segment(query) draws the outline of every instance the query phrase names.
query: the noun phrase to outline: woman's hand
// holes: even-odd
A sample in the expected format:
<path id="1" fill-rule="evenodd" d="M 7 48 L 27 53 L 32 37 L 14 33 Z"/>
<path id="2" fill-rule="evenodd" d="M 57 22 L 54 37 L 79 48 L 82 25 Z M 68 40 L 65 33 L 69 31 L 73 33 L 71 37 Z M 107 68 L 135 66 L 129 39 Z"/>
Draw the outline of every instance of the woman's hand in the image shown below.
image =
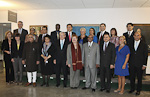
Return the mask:
<path id="1" fill-rule="evenodd" d="M 10 51 L 4 51 L 8 54 L 10 54 Z"/>
<path id="2" fill-rule="evenodd" d="M 55 60 L 54 58 L 53 63 L 56 64 L 56 59 Z"/>
<path id="3" fill-rule="evenodd" d="M 124 65 L 123 64 L 122 69 L 125 69 L 126 67 L 126 65 Z"/>
<path id="4" fill-rule="evenodd" d="M 11 62 L 15 62 L 13 58 L 12 57 Z"/>
<path id="5" fill-rule="evenodd" d="M 76 63 L 72 63 L 72 65 L 76 65 Z"/>
<path id="6" fill-rule="evenodd" d="M 71 66 L 69 63 L 68 65 L 69 69 Z"/>

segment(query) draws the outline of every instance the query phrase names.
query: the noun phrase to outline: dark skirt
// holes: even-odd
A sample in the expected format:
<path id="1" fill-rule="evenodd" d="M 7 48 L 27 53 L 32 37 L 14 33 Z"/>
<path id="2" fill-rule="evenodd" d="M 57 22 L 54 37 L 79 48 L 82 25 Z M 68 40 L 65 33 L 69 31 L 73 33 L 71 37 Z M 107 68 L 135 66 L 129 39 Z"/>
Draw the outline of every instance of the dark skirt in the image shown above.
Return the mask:
<path id="1" fill-rule="evenodd" d="M 48 63 L 45 63 L 43 59 L 41 59 L 41 65 L 40 63 L 41 67 L 41 74 L 44 75 L 52 75 L 54 70 L 54 68 L 52 60 L 49 60 Z"/>

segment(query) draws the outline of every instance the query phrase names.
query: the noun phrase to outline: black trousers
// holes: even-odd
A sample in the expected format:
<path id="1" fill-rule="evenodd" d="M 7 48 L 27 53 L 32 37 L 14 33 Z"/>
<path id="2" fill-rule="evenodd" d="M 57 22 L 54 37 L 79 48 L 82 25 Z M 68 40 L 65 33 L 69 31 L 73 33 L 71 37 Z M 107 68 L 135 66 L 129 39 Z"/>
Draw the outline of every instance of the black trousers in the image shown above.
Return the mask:
<path id="1" fill-rule="evenodd" d="M 8 56 L 7 60 L 3 60 L 5 61 L 5 68 L 6 78 L 6 82 L 14 81 L 14 72 L 13 65 L 10 58 Z"/>
<path id="2" fill-rule="evenodd" d="M 56 72 L 56 84 L 59 85 L 60 85 L 60 82 L 61 78 L 60 80 L 61 69 L 64 77 L 63 85 L 66 86 L 67 86 L 68 74 L 68 66 L 66 65 L 66 61 L 62 60 L 57 64 L 57 61 L 56 63 L 56 67 L 55 65 L 56 69 L 55 68 Z"/>
<path id="3" fill-rule="evenodd" d="M 102 66 L 100 68 L 100 75 L 101 85 L 101 89 L 103 89 L 110 90 L 111 88 L 111 71 L 110 67 L 106 67 Z M 105 77 L 107 79 L 107 83 L 105 83 Z"/>
<path id="4" fill-rule="evenodd" d="M 131 90 L 134 91 L 135 89 L 135 78 L 137 77 L 138 82 L 137 83 L 137 92 L 140 92 L 142 88 L 142 76 L 143 72 L 142 67 L 130 66 L 130 82 Z"/>

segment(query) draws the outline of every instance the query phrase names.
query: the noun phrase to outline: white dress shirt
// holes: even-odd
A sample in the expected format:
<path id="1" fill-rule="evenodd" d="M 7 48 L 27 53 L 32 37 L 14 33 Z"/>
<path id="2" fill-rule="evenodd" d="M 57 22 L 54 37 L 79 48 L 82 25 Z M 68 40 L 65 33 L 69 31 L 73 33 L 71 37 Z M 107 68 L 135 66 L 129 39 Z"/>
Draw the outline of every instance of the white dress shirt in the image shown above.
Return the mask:
<path id="1" fill-rule="evenodd" d="M 68 36 L 69 38 L 69 33 L 70 33 L 71 39 L 72 37 L 72 31 L 70 31 L 70 32 L 68 30 Z"/>
<path id="2" fill-rule="evenodd" d="M 65 40 L 65 39 L 61 40 L 60 41 L 60 46 L 62 50 Z"/>
<path id="3" fill-rule="evenodd" d="M 133 31 L 133 30 L 129 31 L 128 30 L 128 35 L 131 36 L 131 35 Z"/>
<path id="4" fill-rule="evenodd" d="M 134 48 L 136 52 L 138 47 L 139 46 L 140 40 L 136 41 L 134 41 Z"/>
<path id="5" fill-rule="evenodd" d="M 93 40 L 92 42 L 88 42 L 88 47 L 91 47 L 93 43 Z"/>
<path id="6" fill-rule="evenodd" d="M 22 33 L 22 28 L 20 29 L 19 27 L 18 29 L 18 33 L 21 34 Z"/>
<path id="7" fill-rule="evenodd" d="M 42 39 L 48 34 L 46 33 L 47 34 L 42 34 Z"/>
<path id="8" fill-rule="evenodd" d="M 101 35 L 102 37 L 105 32 L 105 30 L 103 31 L 101 31 L 99 38 L 100 40 L 101 37 Z"/>
<path id="9" fill-rule="evenodd" d="M 109 41 L 108 42 L 104 42 L 103 49 L 104 52 L 106 50 L 105 46 L 105 44 L 107 48 L 108 47 Z"/>

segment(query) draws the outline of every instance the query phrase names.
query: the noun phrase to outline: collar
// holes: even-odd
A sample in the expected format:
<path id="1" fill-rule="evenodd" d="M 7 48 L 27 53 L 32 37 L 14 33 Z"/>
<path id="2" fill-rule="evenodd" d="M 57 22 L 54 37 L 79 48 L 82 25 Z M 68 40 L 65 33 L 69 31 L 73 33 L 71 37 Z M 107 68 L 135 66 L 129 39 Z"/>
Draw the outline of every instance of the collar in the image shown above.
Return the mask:
<path id="1" fill-rule="evenodd" d="M 92 42 L 88 42 L 88 46 L 92 46 L 93 42 L 92 40 Z"/>

